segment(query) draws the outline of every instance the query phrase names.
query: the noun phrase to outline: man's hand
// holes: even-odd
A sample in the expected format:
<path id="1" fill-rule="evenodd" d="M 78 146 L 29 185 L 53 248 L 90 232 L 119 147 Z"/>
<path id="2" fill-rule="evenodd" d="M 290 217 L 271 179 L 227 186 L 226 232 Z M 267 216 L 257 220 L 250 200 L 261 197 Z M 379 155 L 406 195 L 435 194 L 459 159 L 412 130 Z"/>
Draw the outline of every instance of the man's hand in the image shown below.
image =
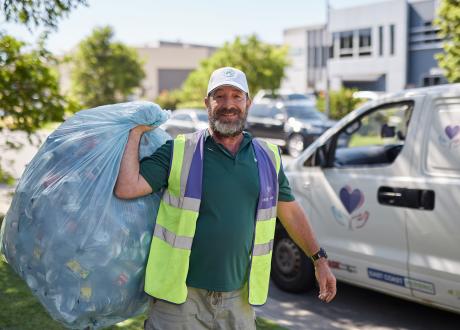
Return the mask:
<path id="1" fill-rule="evenodd" d="M 141 135 L 146 132 L 150 131 L 156 128 L 156 126 L 143 125 L 139 125 L 137 126 L 130 131 L 132 131 L 136 134 L 140 134 Z"/>
<path id="2" fill-rule="evenodd" d="M 329 267 L 327 260 L 323 258 L 321 258 L 314 262 L 315 270 L 315 275 L 318 282 L 320 288 L 320 292 L 318 298 L 323 301 L 329 303 L 335 297 L 336 293 L 336 278 L 332 273 Z"/>
<path id="3" fill-rule="evenodd" d="M 120 168 L 114 190 L 115 195 L 119 198 L 124 199 L 130 199 L 146 195 L 152 193 L 152 189 L 145 179 L 139 174 L 139 143 L 142 136 L 145 132 L 150 131 L 156 127 L 154 126 L 142 125 L 138 125 L 130 131 L 124 153 L 121 161 Z"/>

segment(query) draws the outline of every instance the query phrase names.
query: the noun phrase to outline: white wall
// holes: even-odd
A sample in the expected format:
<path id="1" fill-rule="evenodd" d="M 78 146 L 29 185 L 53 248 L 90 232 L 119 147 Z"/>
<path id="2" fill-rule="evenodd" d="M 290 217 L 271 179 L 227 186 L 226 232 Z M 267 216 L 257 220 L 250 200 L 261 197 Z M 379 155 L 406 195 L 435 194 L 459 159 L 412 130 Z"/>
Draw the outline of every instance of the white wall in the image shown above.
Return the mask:
<path id="1" fill-rule="evenodd" d="M 331 82 L 331 87 L 337 87 L 339 82 L 345 80 L 355 80 L 360 77 L 366 78 L 370 78 L 385 74 L 386 76 L 386 89 L 391 92 L 400 90 L 405 88 L 407 65 L 408 6 L 405 0 L 394 0 L 385 2 L 349 8 L 335 10 L 331 8 L 329 30 L 331 34 L 335 32 L 341 32 L 368 28 L 372 28 L 372 55 L 363 57 L 357 56 L 358 40 L 354 40 L 355 53 L 353 57 L 340 58 L 336 57 L 329 60 L 329 75 Z M 395 54 L 390 56 L 390 25 L 395 24 Z M 384 33 L 383 56 L 379 56 L 379 26 L 384 26 Z M 339 45 L 336 42 L 336 49 Z"/>
<path id="2" fill-rule="evenodd" d="M 307 44 L 306 27 L 297 28 L 286 30 L 284 32 L 284 44 L 289 47 L 289 59 L 292 63 L 285 69 L 285 79 L 282 80 L 281 88 L 291 90 L 295 92 L 303 93 L 307 92 L 307 55 Z"/>

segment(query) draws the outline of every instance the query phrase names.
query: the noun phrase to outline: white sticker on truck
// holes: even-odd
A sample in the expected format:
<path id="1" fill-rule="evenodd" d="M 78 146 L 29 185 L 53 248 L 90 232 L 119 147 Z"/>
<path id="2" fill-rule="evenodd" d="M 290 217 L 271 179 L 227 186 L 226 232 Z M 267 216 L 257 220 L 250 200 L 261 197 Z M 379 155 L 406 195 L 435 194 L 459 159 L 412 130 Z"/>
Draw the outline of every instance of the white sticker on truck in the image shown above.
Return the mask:
<path id="1" fill-rule="evenodd" d="M 368 268 L 368 276 L 369 278 L 381 281 L 395 285 L 403 287 L 433 295 L 435 295 L 435 287 L 433 283 L 399 275 L 397 274 L 390 273 L 375 269 L 371 268 Z"/>

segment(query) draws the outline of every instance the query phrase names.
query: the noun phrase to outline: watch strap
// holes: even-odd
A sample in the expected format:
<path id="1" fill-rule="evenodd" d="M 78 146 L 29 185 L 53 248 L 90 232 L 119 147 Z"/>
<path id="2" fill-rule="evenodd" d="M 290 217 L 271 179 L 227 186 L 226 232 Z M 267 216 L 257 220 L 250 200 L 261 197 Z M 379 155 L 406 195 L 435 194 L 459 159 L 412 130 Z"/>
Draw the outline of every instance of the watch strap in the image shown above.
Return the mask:
<path id="1" fill-rule="evenodd" d="M 314 254 L 310 257 L 313 262 L 321 258 L 323 258 L 327 259 L 328 257 L 326 251 L 322 248 L 320 248 L 319 251 Z"/>

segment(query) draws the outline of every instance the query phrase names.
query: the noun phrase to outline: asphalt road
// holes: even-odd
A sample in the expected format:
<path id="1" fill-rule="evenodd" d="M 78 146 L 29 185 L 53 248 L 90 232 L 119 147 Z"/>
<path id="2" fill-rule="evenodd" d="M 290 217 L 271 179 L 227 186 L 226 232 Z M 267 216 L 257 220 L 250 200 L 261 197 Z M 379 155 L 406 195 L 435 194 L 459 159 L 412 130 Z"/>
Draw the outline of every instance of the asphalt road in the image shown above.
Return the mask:
<path id="1" fill-rule="evenodd" d="M 288 329 L 298 330 L 302 329 L 327 330 L 345 329 L 350 330 L 354 329 L 377 330 L 391 329 L 406 330 L 449 330 L 460 329 L 460 315 L 415 303 L 369 290 L 338 282 L 338 295 L 329 305 L 318 300 L 316 292 L 301 294 L 292 294 L 281 291 L 271 282 L 269 298 L 267 304 L 256 309 L 257 315 L 274 321 Z"/>

